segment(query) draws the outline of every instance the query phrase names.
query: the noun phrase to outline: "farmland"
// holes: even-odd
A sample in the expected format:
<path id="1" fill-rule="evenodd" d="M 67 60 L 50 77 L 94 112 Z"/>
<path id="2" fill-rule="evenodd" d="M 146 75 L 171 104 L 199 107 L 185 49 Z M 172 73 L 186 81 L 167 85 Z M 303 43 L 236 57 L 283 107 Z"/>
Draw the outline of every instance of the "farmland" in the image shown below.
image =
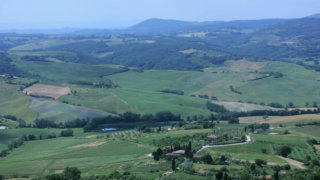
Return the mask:
<path id="1" fill-rule="evenodd" d="M 187 29 L 181 29 L 186 22 L 174 22 L 182 25 L 159 29 L 154 33 L 147 26 L 154 23 L 158 26 L 168 21 L 164 20 L 154 19 L 122 31 L 107 31 L 86 30 L 68 34 L 0 34 L 0 180 L 16 178 L 29 179 L 64 179 L 68 171 L 78 171 L 83 179 L 259 179 L 270 177 L 277 179 L 315 179 L 319 178 L 320 110 L 320 74 L 317 21 L 311 18 L 293 20 L 289 22 L 283 20 L 283 26 L 276 20 L 225 22 L 203 24 L 195 22 L 188 25 Z M 304 28 L 296 28 L 295 23 L 300 24 Z"/>

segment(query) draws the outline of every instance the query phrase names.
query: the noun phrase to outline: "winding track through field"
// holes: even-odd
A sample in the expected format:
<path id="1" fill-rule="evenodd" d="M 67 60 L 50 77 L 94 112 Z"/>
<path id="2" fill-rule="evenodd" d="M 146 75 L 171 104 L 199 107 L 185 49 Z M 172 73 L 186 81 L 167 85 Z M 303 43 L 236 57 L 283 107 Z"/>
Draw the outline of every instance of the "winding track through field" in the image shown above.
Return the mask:
<path id="1" fill-rule="evenodd" d="M 297 167 L 301 169 L 306 169 L 306 167 L 302 164 L 304 163 L 288 158 L 283 157 L 281 156 L 277 156 L 280 158 L 284 160 L 289 164 Z"/>
<path id="2" fill-rule="evenodd" d="M 243 145 L 248 143 L 251 142 L 251 138 L 250 135 L 246 135 L 246 140 L 245 142 L 237 143 L 228 144 L 218 145 L 206 145 L 201 148 L 201 149 L 196 152 L 196 154 L 197 154 L 204 150 L 208 148 L 215 147 L 221 147 L 230 146 Z"/>

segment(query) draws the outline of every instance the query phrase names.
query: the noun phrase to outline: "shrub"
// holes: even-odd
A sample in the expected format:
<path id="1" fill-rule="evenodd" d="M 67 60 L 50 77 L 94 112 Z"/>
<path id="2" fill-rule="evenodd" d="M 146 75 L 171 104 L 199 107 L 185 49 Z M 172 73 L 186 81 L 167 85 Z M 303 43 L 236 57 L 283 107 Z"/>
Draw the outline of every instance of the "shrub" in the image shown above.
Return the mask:
<path id="1" fill-rule="evenodd" d="M 49 134 L 47 135 L 47 139 L 49 139 L 56 138 L 56 134 L 54 133 Z"/>
<path id="2" fill-rule="evenodd" d="M 223 113 L 224 112 L 228 112 L 228 111 L 224 106 L 213 103 L 209 101 L 207 101 L 206 105 L 207 109 L 213 112 L 219 112 Z"/>
<path id="3" fill-rule="evenodd" d="M 267 163 L 267 162 L 261 159 L 256 159 L 255 162 L 256 165 L 260 167 L 262 167 L 262 165 L 266 165 Z"/>
<path id="4" fill-rule="evenodd" d="M 291 153 L 292 149 L 290 146 L 282 146 L 279 150 L 279 155 L 280 155 L 284 157 L 286 157 Z"/>
<path id="5" fill-rule="evenodd" d="M 68 167 L 66 168 L 65 169 L 63 173 L 65 178 L 65 179 L 70 180 L 79 180 L 81 177 L 81 172 L 78 168 L 74 167 Z"/>
<path id="6" fill-rule="evenodd" d="M 33 141 L 31 140 L 36 140 L 36 136 L 34 134 L 30 134 L 28 137 L 28 140 Z"/>
<path id="7" fill-rule="evenodd" d="M 261 152 L 265 154 L 267 154 L 267 149 L 263 148 L 262 150 L 261 148 Z"/>
<path id="8" fill-rule="evenodd" d="M 207 155 L 202 156 L 201 160 L 207 164 L 212 164 L 213 163 L 213 159 L 210 154 L 205 154 Z"/>
<path id="9" fill-rule="evenodd" d="M 61 132 L 61 136 L 64 137 L 68 137 L 73 136 L 73 130 L 69 129 L 68 130 L 62 131 Z"/>
<path id="10" fill-rule="evenodd" d="M 161 92 L 166 93 L 168 93 L 180 95 L 184 95 L 184 91 L 179 90 L 175 90 L 166 89 L 162 90 L 161 91 Z"/>

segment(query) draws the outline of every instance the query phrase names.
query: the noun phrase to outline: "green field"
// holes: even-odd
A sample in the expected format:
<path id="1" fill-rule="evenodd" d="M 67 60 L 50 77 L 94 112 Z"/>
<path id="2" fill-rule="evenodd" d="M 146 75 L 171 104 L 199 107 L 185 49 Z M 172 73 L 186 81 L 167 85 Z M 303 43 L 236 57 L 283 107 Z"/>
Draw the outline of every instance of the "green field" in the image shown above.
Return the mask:
<path id="1" fill-rule="evenodd" d="M 103 174 L 107 172 L 111 172 L 111 168 L 114 166 L 118 166 L 124 163 L 128 163 L 128 165 L 133 165 L 136 159 L 140 159 L 143 163 L 148 157 L 144 155 L 149 153 L 153 150 L 152 146 L 146 145 L 142 145 L 126 141 L 104 139 L 90 138 L 90 134 L 84 134 L 76 130 L 76 136 L 68 138 L 59 138 L 48 140 L 39 140 L 27 142 L 26 144 L 19 148 L 14 150 L 11 154 L 1 160 L 0 169 L 1 173 L 5 175 L 12 175 L 19 171 L 19 175 L 31 175 L 47 173 L 51 173 L 59 170 L 63 170 L 65 166 L 74 166 L 81 167 L 81 170 L 85 173 Z M 23 131 L 6 130 L 5 134 L 9 136 L 17 135 L 17 132 L 22 133 L 28 133 L 28 131 Z M 36 131 L 33 129 L 31 132 L 38 135 L 42 130 Z M 103 142 L 101 145 L 95 146 L 95 142 Z M 80 145 L 93 144 L 91 147 L 82 146 Z"/>
<path id="2" fill-rule="evenodd" d="M 226 106 L 233 110 L 237 109 L 237 106 L 241 106 L 240 110 L 259 109 L 264 108 L 253 104 L 241 104 L 231 103 L 237 101 L 259 103 L 265 103 L 278 102 L 284 105 L 291 101 L 297 106 L 304 106 L 306 102 L 311 103 L 320 100 L 319 93 L 315 89 L 320 88 L 320 84 L 316 79 L 320 77 L 319 73 L 314 71 L 305 69 L 300 66 L 288 63 L 268 61 L 264 62 L 236 61 L 229 61 L 221 66 L 214 66 L 205 70 L 204 72 L 190 71 L 158 70 L 146 70 L 142 72 L 137 72 L 132 70 L 125 72 L 123 67 L 112 65 L 88 65 L 75 63 L 57 62 L 42 62 L 24 61 L 18 60 L 24 55 L 49 55 L 60 54 L 60 51 L 28 52 L 22 52 L 16 51 L 12 56 L 17 66 L 21 69 L 29 73 L 28 77 L 11 80 L 15 83 L 25 83 L 29 81 L 39 80 L 43 84 L 47 84 L 70 87 L 72 91 L 76 91 L 78 93 L 58 98 L 60 102 L 67 102 L 73 105 L 77 105 L 110 113 L 123 113 L 129 111 L 143 114 L 150 113 L 155 113 L 160 111 L 167 110 L 180 114 L 184 117 L 196 115 L 202 115 L 207 116 L 211 113 L 205 107 L 206 99 L 190 97 L 191 94 L 200 95 L 208 95 L 210 98 L 214 96 Z M 33 98 L 26 97 L 18 92 L 18 85 L 15 90 L 11 86 L 11 93 L 7 92 L 1 95 L 3 99 L 1 102 L 3 107 L 0 111 L 1 114 L 12 113 L 20 118 L 22 113 L 25 119 L 30 123 L 37 117 L 44 117 L 41 115 L 37 115 L 37 111 L 30 109 L 30 105 Z M 116 88 L 96 88 L 88 85 L 74 84 L 78 82 L 94 83 L 111 81 L 119 86 Z M 264 75 L 258 72 L 280 72 L 284 76 L 279 78 L 269 77 L 257 80 L 251 80 Z M 180 90 L 184 91 L 185 95 L 166 94 L 159 92 L 164 89 Z M 243 94 L 238 94 L 231 91 L 229 86 L 232 86 Z M 57 114 L 64 113 L 55 108 L 52 113 Z M 6 84 L 2 83 L 0 86 L 4 91 Z M 21 106 L 19 111 L 16 110 L 17 106 Z"/>

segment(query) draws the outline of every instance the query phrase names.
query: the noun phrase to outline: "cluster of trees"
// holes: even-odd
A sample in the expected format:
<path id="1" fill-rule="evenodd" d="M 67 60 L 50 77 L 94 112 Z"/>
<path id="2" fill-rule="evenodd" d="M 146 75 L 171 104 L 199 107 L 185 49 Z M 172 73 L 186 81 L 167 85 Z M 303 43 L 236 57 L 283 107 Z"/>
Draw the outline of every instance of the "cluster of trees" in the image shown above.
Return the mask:
<path id="1" fill-rule="evenodd" d="M 188 145 L 189 142 L 193 142 L 194 146 L 193 145 L 193 149 L 197 149 L 196 145 L 199 141 L 207 138 L 208 134 L 209 133 L 194 133 L 196 134 L 189 135 L 185 135 L 176 137 L 172 136 L 167 136 L 153 141 L 152 143 L 154 146 L 161 147 L 170 146 L 173 151 L 184 149 Z"/>
<path id="2" fill-rule="evenodd" d="M 12 64 L 12 60 L 8 57 L 6 53 L 4 53 L 0 52 L 0 75 L 5 74 L 10 74 L 18 76 L 24 74 L 24 72 L 16 67 L 16 66 Z"/>
<path id="3" fill-rule="evenodd" d="M 205 99 L 209 99 L 209 96 L 207 95 L 198 95 L 199 98 Z M 210 99 L 212 100 L 216 100 L 217 102 L 218 98 L 214 96 L 211 96 Z M 189 96 L 196 97 L 196 95 L 192 94 Z"/>
<path id="4" fill-rule="evenodd" d="M 27 55 L 29 56 L 24 56 L 20 59 L 26 61 L 32 61 L 47 62 L 51 62 L 46 59 L 48 57 L 46 56 L 31 56 Z"/>
<path id="5" fill-rule="evenodd" d="M 60 174 L 54 174 L 48 175 L 43 179 L 48 180 L 80 180 L 81 178 L 81 172 L 78 168 L 74 167 L 66 167 L 62 173 Z"/>
<path id="6" fill-rule="evenodd" d="M 62 136 L 60 137 L 66 137 L 73 136 L 73 130 L 72 129 L 68 129 L 64 131 L 61 131 L 60 135 Z"/>
<path id="7" fill-rule="evenodd" d="M 286 157 L 291 153 L 292 149 L 290 146 L 284 145 L 286 146 L 281 146 L 278 150 L 278 154 L 284 157 Z"/>
<path id="8" fill-rule="evenodd" d="M 75 119 L 71 121 L 67 121 L 63 123 L 62 122 L 58 123 L 54 121 L 46 119 L 36 119 L 33 126 L 35 128 L 84 128 L 84 131 L 88 132 L 89 131 L 95 130 L 101 125 L 106 124 L 123 123 L 127 123 L 150 122 L 177 122 L 182 121 L 182 119 L 180 115 L 176 115 L 172 113 L 169 111 L 164 111 L 154 114 L 156 115 L 150 114 L 142 115 L 129 112 L 124 113 L 117 116 L 110 116 L 97 118 L 93 118 L 92 120 L 79 119 Z"/>
<path id="9" fill-rule="evenodd" d="M 27 55 L 22 57 L 21 60 L 27 61 L 31 61 L 48 62 L 52 62 L 46 59 L 48 58 L 53 58 L 61 60 L 67 62 L 73 62 L 77 61 L 77 56 L 75 56 L 71 53 L 69 54 L 59 54 L 43 55 L 38 56 L 36 55 Z"/>
<path id="10" fill-rule="evenodd" d="M 243 93 L 237 90 L 231 85 L 230 84 L 229 88 L 231 91 L 237 94 L 241 95 Z"/>
<path id="11" fill-rule="evenodd" d="M 184 156 L 187 158 L 193 158 L 194 151 L 192 149 L 192 144 L 190 140 L 188 144 L 184 146 L 180 146 L 180 144 L 179 144 L 176 146 L 165 146 L 165 149 L 160 148 L 160 147 L 155 151 L 152 154 L 153 157 L 155 161 L 159 161 L 161 157 L 162 158 L 165 158 L 165 155 L 168 153 L 170 153 L 177 150 L 184 150 Z"/>
<path id="12" fill-rule="evenodd" d="M 254 132 L 258 129 L 262 129 L 264 131 L 270 128 L 270 125 L 267 123 L 264 123 L 260 124 L 251 124 L 245 127 L 244 130 L 246 133 L 248 129 L 253 133 Z"/>
<path id="13" fill-rule="evenodd" d="M 109 79 L 106 79 L 102 82 L 97 82 L 81 81 L 72 81 L 68 83 L 74 84 L 88 86 L 92 86 L 98 88 L 114 88 L 119 87 L 118 84 L 114 83 L 113 81 Z"/>
<path id="14" fill-rule="evenodd" d="M 9 149 L 5 149 L 0 152 L 0 157 L 4 157 L 8 155 L 12 150 L 17 148 L 23 145 L 25 141 L 24 138 L 20 138 L 18 139 L 13 141 L 9 144 L 8 144 L 7 148 Z"/>
<path id="15" fill-rule="evenodd" d="M 95 118 L 90 121 L 88 121 L 86 125 L 84 127 L 84 131 L 86 132 L 90 131 L 95 130 L 101 125 L 105 124 L 122 123 L 127 123 L 148 122 L 165 122 L 182 121 L 181 117 L 180 115 L 176 115 L 169 111 L 164 111 L 154 114 L 156 115 L 150 114 L 142 115 L 129 112 L 124 113 L 119 115 L 120 116 L 109 116 L 101 118 Z"/>
<path id="16" fill-rule="evenodd" d="M 20 86 L 20 89 L 21 91 L 26 88 L 33 86 L 35 84 L 40 83 L 38 82 L 40 81 L 36 80 L 31 82 L 21 85 L 23 86 Z"/>
<path id="17" fill-rule="evenodd" d="M 24 120 L 20 119 L 13 115 L 2 115 L 4 116 L 0 116 L 0 118 L 3 118 L 18 122 L 18 127 L 24 128 L 25 127 L 31 127 L 31 124 L 26 124 L 26 122 Z"/>
<path id="18" fill-rule="evenodd" d="M 281 104 L 276 102 L 271 102 L 273 103 L 269 103 L 268 106 L 276 108 L 281 108 L 285 107 Z"/>
<path id="19" fill-rule="evenodd" d="M 166 93 L 168 93 L 180 95 L 184 95 L 184 91 L 180 90 L 175 90 L 167 89 L 163 89 L 165 90 L 161 90 L 161 92 Z"/>
<path id="20" fill-rule="evenodd" d="M 320 111 L 320 109 L 308 110 L 288 110 L 284 109 L 286 110 L 280 110 L 276 111 L 272 110 L 257 110 L 245 112 L 234 112 L 224 113 L 231 116 L 238 117 L 256 116 L 290 116 L 304 114 L 312 114 L 319 113 Z"/>
<path id="21" fill-rule="evenodd" d="M 220 105 L 210 102 L 211 101 L 207 101 L 206 105 L 207 109 L 208 109 L 213 112 L 224 113 L 229 111 L 222 105 Z"/>
<path id="22" fill-rule="evenodd" d="M 275 78 L 280 78 L 284 76 L 281 72 L 256 72 L 264 75 L 261 77 L 257 77 L 253 79 L 250 80 L 252 81 L 259 80 L 273 76 Z"/>
<path id="23" fill-rule="evenodd" d="M 209 154 L 206 154 L 198 158 L 194 158 L 194 162 L 200 162 L 213 165 L 228 165 L 229 163 L 229 158 L 223 155 L 217 157 L 213 157 Z"/>
<path id="24" fill-rule="evenodd" d="M 316 122 L 303 123 L 299 123 L 295 124 L 295 126 L 300 127 L 312 125 L 316 125 L 320 126 L 320 122 L 318 122 L 314 121 Z"/>

